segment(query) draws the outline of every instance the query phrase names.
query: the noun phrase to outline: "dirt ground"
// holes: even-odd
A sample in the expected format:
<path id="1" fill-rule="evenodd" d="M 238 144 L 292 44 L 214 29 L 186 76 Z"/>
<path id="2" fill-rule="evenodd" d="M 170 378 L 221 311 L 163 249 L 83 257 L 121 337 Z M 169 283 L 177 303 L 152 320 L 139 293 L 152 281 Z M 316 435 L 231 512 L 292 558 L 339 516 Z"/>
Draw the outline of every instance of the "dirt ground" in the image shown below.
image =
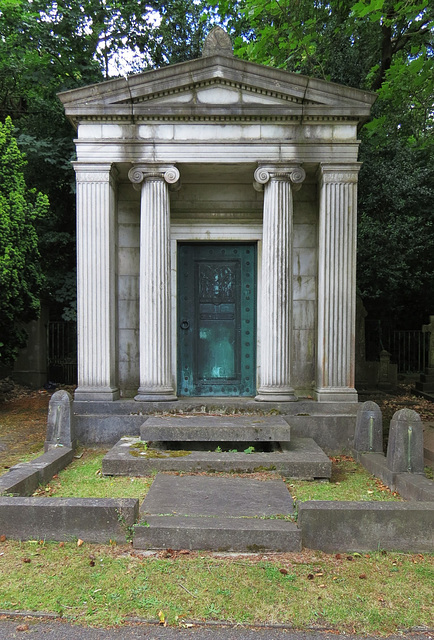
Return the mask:
<path id="1" fill-rule="evenodd" d="M 48 391 L 44 389 L 32 390 L 14 383 L 13 389 L 7 392 L 0 403 L 0 475 L 10 467 L 17 463 L 28 459 L 36 454 L 42 453 L 46 434 L 49 399 L 56 389 Z M 71 387 L 67 387 L 67 391 L 71 391 Z"/>
<path id="2" fill-rule="evenodd" d="M 48 406 L 51 395 L 56 390 L 31 390 L 15 384 L 12 389 L 0 403 L 0 475 L 17 462 L 25 460 L 30 456 L 42 451 L 46 433 Z M 434 402 L 417 397 L 412 394 L 411 385 L 402 385 L 393 393 L 387 394 L 383 393 L 361 398 L 364 401 L 368 399 L 377 402 L 382 410 L 384 427 L 387 428 L 394 412 L 405 407 L 411 408 L 418 412 L 424 422 L 434 423 Z M 73 393 L 73 387 L 65 387 L 69 392 Z"/>

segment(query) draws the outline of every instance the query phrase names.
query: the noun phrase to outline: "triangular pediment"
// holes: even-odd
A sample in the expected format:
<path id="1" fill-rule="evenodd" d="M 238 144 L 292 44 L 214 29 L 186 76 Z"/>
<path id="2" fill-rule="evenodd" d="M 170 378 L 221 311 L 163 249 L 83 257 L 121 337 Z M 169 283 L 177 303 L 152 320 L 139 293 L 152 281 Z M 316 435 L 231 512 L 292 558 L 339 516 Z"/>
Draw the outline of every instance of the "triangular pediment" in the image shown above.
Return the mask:
<path id="1" fill-rule="evenodd" d="M 357 121 L 366 118 L 375 99 L 375 94 L 244 61 L 224 55 L 214 55 L 119 79 L 116 79 L 59 94 L 68 116 L 73 120 L 118 118 L 202 118 L 208 115 L 224 118 L 245 117 L 259 119 L 275 116 L 283 118 L 330 117 L 343 117 Z"/>

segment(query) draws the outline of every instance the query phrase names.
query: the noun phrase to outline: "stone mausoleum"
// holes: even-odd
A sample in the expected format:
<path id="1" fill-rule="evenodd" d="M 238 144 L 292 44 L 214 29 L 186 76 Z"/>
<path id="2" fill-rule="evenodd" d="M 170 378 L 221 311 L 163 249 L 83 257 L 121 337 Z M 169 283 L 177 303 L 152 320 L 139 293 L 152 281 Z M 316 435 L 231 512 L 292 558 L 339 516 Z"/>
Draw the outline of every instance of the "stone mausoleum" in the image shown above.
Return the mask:
<path id="1" fill-rule="evenodd" d="M 137 431 L 137 416 L 183 399 L 212 398 L 223 404 L 241 397 L 265 408 L 277 404 L 300 414 L 308 401 L 321 413 L 355 413 L 357 394 L 354 383 L 355 355 L 355 291 L 358 128 L 369 115 L 375 96 L 371 93 L 235 59 L 228 35 L 217 26 L 207 38 L 202 58 L 59 94 L 67 114 L 78 130 L 76 144 L 78 281 L 78 383 L 74 405 L 80 437 L 91 431 L 90 440 L 103 441 Z"/>

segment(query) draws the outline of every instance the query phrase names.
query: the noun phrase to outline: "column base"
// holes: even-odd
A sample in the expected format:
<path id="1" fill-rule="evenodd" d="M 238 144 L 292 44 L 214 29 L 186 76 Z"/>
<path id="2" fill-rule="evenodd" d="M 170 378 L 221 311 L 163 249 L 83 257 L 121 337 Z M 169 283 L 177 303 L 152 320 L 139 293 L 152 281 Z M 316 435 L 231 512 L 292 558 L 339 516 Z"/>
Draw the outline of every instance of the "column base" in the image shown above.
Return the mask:
<path id="1" fill-rule="evenodd" d="M 120 396 L 119 388 L 105 387 L 92 387 L 82 386 L 76 388 L 74 395 L 74 400 L 79 401 L 114 401 L 119 400 Z"/>
<path id="2" fill-rule="evenodd" d="M 178 399 L 171 388 L 162 388 L 158 390 L 152 390 L 144 388 L 139 388 L 137 394 L 134 398 L 135 401 L 140 402 L 166 402 L 177 401 Z"/>
<path id="3" fill-rule="evenodd" d="M 290 402 L 299 401 L 295 394 L 294 389 L 287 387 L 283 388 L 275 387 L 268 387 L 264 388 L 258 388 L 258 394 L 255 398 L 255 401 L 262 402 Z"/>
<path id="4" fill-rule="evenodd" d="M 314 399 L 319 402 L 349 402 L 351 403 L 358 402 L 358 394 L 356 389 L 347 387 L 339 387 L 335 388 L 329 387 L 316 389 L 313 392 Z"/>

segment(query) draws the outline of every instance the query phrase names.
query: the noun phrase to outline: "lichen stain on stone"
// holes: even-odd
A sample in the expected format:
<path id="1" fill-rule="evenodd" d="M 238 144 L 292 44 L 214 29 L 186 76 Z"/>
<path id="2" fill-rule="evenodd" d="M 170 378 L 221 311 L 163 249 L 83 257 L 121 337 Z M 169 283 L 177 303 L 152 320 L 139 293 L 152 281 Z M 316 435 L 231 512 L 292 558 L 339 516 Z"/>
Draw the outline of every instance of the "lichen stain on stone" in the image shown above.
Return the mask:
<path id="1" fill-rule="evenodd" d="M 314 349 L 314 341 L 312 336 L 309 332 L 307 342 L 307 354 L 308 358 L 312 358 L 313 357 Z"/>
<path id="2" fill-rule="evenodd" d="M 165 451 L 154 449 L 140 450 L 135 444 L 130 450 L 130 456 L 137 457 L 146 459 L 157 458 L 171 458 L 184 457 L 189 455 L 193 452 L 184 450 L 173 450 L 175 451 L 165 450 Z M 136 443 L 140 445 L 144 443 Z"/>

